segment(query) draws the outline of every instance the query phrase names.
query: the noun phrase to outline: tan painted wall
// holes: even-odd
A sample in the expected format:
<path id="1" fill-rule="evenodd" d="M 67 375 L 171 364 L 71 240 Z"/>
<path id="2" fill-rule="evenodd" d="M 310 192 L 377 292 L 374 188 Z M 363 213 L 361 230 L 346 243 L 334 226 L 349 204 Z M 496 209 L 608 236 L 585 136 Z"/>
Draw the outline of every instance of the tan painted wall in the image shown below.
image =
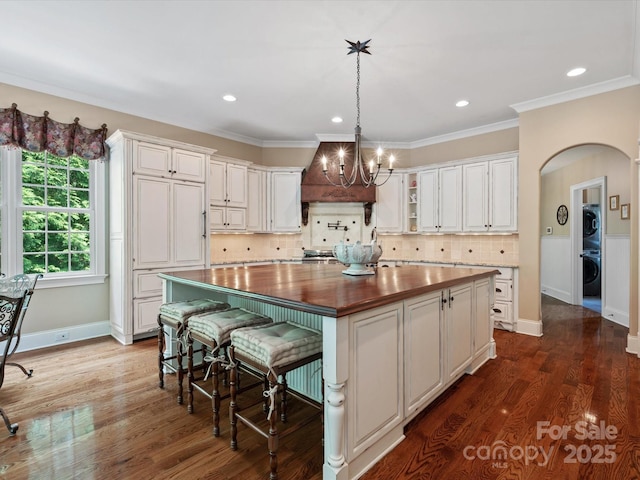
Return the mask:
<path id="1" fill-rule="evenodd" d="M 598 154 L 590 155 L 562 168 L 543 175 L 541 180 L 540 219 L 541 217 L 540 235 L 546 235 L 545 227 L 549 226 L 553 227 L 553 235 L 570 236 L 570 220 L 564 225 L 559 225 L 556 219 L 557 206 L 563 204 L 571 209 L 570 186 L 597 178 L 606 177 L 608 195 L 619 195 L 620 203 L 631 203 L 631 184 L 629 176 L 630 159 L 616 149 L 608 148 Z M 601 205 L 601 214 L 606 216 L 606 234 L 630 234 L 630 220 L 621 219 L 620 210 L 609 210 L 607 205 Z"/>
<path id="2" fill-rule="evenodd" d="M 520 265 L 519 318 L 538 321 L 540 316 L 540 170 L 547 161 L 559 152 L 574 146 L 594 143 L 612 146 L 625 154 L 629 159 L 634 160 L 638 155 L 638 138 L 640 122 L 640 86 L 636 86 L 522 113 L 520 117 L 519 210 Z M 638 272 L 638 210 L 635 200 L 638 196 L 637 180 L 638 174 L 635 162 L 630 160 L 628 174 L 630 182 L 631 214 L 630 227 L 631 231 L 630 300 L 630 334 L 635 335 L 638 330 L 637 306 Z"/>
<path id="3" fill-rule="evenodd" d="M 401 165 L 404 167 L 412 167 L 486 155 L 519 150 L 519 144 L 518 127 L 504 130 L 422 147 L 407 151 L 409 155 L 406 165 Z"/>

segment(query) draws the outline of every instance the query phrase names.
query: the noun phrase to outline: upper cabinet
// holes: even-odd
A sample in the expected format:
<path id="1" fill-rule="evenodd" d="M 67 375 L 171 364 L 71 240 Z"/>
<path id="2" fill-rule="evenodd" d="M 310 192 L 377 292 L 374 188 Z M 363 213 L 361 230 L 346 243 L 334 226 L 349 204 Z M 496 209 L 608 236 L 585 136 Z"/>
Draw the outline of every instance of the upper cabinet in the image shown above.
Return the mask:
<path id="1" fill-rule="evenodd" d="M 201 183 L 205 183 L 206 177 L 206 158 L 208 157 L 201 153 L 144 142 L 137 142 L 134 147 L 135 149 L 133 169 L 134 173 L 195 182 Z"/>
<path id="2" fill-rule="evenodd" d="M 220 156 L 214 156 L 210 163 L 209 177 L 210 225 L 212 231 L 246 231 L 246 224 L 248 197 L 248 173 L 247 162 Z"/>
<path id="3" fill-rule="evenodd" d="M 404 228 L 403 221 L 403 206 L 405 202 L 404 178 L 406 174 L 400 173 L 392 173 L 383 185 L 376 186 L 376 201 L 375 205 L 376 219 L 376 230 L 380 233 L 402 233 Z"/>
<path id="4" fill-rule="evenodd" d="M 295 169 L 273 169 L 269 172 L 270 180 L 269 184 L 270 188 L 269 230 L 272 232 L 301 232 L 301 201 L 300 190 L 302 169 Z"/>
<path id="5" fill-rule="evenodd" d="M 246 230 L 249 232 L 265 232 L 267 229 L 266 223 L 267 213 L 267 206 L 266 183 L 267 173 L 264 169 L 250 168 L 247 171 L 247 180 L 248 192 L 247 196 L 248 202 L 246 220 Z"/>
<path id="6" fill-rule="evenodd" d="M 418 230 L 422 232 L 461 232 L 462 220 L 462 169 L 460 165 L 425 170 L 418 172 L 418 194 L 420 199 L 418 211 Z"/>
<path id="7" fill-rule="evenodd" d="M 247 168 L 246 164 L 233 163 L 225 160 L 225 157 L 216 156 L 211 160 L 210 171 L 210 200 L 212 205 L 240 208 L 247 208 Z"/>
<path id="8" fill-rule="evenodd" d="M 517 231 L 517 191 L 516 187 L 517 177 L 517 157 L 510 156 L 505 158 L 500 158 L 463 165 L 464 205 L 464 219 L 463 230 L 471 232 L 512 232 Z"/>

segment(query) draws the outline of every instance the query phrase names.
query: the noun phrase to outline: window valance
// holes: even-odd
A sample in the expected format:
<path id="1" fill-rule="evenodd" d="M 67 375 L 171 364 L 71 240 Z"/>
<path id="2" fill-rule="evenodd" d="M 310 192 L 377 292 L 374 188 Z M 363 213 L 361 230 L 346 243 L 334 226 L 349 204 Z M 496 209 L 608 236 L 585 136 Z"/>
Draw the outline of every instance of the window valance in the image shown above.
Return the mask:
<path id="1" fill-rule="evenodd" d="M 75 118 L 74 123 L 66 124 L 50 119 L 46 110 L 43 116 L 34 116 L 19 111 L 15 103 L 9 108 L 0 108 L 0 145 L 13 145 L 35 153 L 45 151 L 61 157 L 76 155 L 88 160 L 104 159 L 106 150 L 105 143 L 107 132 L 107 127 L 104 123 L 100 129 L 89 129 L 79 125 L 79 119 Z"/>

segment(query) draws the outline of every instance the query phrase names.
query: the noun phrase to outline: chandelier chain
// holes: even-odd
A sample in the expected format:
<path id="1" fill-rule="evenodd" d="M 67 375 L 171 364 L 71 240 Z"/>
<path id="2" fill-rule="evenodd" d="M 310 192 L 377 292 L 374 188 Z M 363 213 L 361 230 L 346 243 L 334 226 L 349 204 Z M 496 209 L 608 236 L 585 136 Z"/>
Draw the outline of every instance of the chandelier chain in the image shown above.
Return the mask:
<path id="1" fill-rule="evenodd" d="M 356 99 L 357 115 L 356 126 L 360 126 L 360 53 L 358 50 L 357 55 L 357 74 L 356 95 Z"/>

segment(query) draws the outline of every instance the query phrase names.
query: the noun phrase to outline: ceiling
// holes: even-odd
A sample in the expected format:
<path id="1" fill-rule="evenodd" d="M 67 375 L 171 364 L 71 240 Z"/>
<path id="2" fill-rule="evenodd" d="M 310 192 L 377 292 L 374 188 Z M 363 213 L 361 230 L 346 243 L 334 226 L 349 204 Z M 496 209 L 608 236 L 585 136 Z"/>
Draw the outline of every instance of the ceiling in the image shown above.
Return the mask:
<path id="1" fill-rule="evenodd" d="M 518 111 L 636 84 L 640 65 L 636 35 L 637 4 L 635 0 L 471 1 L 94 1 L 6 1 L 2 2 L 0 57 L 0 82 L 39 91 L 199 131 L 262 146 L 301 146 L 352 135 L 355 124 L 356 55 L 349 55 L 346 40 L 370 40 L 371 55 L 361 55 L 361 123 L 364 139 L 399 148 L 412 148 L 453 137 L 517 126 Z M 569 78 L 565 73 L 577 65 L 587 68 L 585 75 Z M 228 104 L 220 98 L 230 92 L 238 101 Z M 463 109 L 453 105 L 462 98 L 471 103 Z M 345 118 L 341 125 L 330 122 L 335 115 Z"/>

